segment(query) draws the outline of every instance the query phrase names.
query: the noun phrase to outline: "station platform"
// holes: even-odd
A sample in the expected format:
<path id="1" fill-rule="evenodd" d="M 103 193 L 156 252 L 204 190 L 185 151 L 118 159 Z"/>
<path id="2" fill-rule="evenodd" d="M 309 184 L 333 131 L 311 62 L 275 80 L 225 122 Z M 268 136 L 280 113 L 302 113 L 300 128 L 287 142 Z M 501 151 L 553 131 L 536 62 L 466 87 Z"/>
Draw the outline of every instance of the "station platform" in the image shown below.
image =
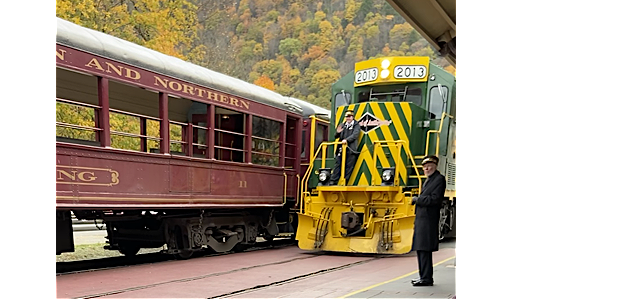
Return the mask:
<path id="1" fill-rule="evenodd" d="M 206 256 L 183 260 L 172 260 L 155 263 L 61 275 L 56 277 L 57 298 L 208 298 L 212 299 L 233 298 L 271 299 L 276 298 L 346 298 L 350 299 L 387 298 L 409 298 L 454 299 L 456 294 L 456 253 L 455 238 L 441 243 L 440 250 L 433 253 L 434 269 L 434 286 L 412 287 L 411 280 L 418 277 L 417 256 L 415 252 L 399 255 L 379 255 L 304 251 L 295 246 L 290 246 L 216 256 Z M 100 232 L 90 235 L 84 233 L 77 236 L 89 243 L 104 237 Z"/>
<path id="2" fill-rule="evenodd" d="M 378 298 L 424 298 L 447 299 L 455 299 L 455 257 L 434 263 L 434 286 L 427 286 L 415 287 L 411 285 L 411 280 L 418 277 L 418 272 L 416 271 L 407 274 L 384 282 L 379 283 L 345 295 L 339 298 L 357 298 L 361 299 Z"/>

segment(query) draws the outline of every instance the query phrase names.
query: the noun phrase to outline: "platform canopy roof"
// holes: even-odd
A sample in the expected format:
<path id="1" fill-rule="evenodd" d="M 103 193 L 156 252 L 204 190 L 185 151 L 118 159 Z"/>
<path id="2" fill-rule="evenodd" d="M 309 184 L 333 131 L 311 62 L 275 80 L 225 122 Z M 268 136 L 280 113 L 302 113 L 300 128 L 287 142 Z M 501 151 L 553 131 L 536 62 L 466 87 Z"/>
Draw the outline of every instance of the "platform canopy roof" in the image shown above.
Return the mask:
<path id="1" fill-rule="evenodd" d="M 456 0 L 386 0 L 409 23 L 451 64 L 455 67 L 456 65 L 455 39 L 456 35 Z"/>

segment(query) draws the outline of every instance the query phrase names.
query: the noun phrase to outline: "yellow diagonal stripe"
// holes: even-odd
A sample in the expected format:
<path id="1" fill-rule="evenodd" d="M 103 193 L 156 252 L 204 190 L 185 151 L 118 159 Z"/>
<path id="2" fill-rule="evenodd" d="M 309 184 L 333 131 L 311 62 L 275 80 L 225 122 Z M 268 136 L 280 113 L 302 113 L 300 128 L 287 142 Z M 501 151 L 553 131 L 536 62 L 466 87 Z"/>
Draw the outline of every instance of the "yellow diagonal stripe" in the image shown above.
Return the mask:
<path id="1" fill-rule="evenodd" d="M 396 158 L 400 161 L 395 161 L 395 158 L 397 151 L 395 151 L 395 148 L 391 148 L 393 155 L 395 164 L 401 179 L 405 182 L 407 182 L 406 177 L 406 168 L 401 161 L 401 157 Z M 386 141 L 394 141 L 394 138 L 388 126 L 380 126 L 377 130 L 381 130 Z M 383 115 L 378 103 L 371 103 L 372 112 L 374 113 L 374 116 L 381 120 L 385 119 Z M 398 128 L 398 126 L 395 127 Z M 401 123 L 400 126 L 401 128 Z"/>
<path id="2" fill-rule="evenodd" d="M 398 111 L 396 110 L 395 103 L 389 102 L 385 102 L 387 103 L 384 103 L 386 109 L 392 120 L 392 125 L 396 130 L 398 134 L 400 139 L 405 141 L 409 141 L 400 118 L 398 115 Z"/>
<path id="3" fill-rule="evenodd" d="M 411 132 L 412 124 L 412 115 L 409 103 L 403 102 L 404 103 L 400 103 L 403 113 L 403 116 L 407 121 L 409 128 L 408 127 L 409 132 Z"/>

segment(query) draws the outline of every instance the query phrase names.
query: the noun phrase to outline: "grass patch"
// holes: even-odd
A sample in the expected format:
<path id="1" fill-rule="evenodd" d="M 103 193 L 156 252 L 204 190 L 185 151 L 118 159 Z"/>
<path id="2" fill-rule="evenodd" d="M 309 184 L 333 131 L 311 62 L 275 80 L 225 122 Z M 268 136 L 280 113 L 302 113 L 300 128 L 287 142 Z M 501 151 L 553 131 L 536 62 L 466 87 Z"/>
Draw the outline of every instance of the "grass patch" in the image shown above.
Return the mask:
<path id="1" fill-rule="evenodd" d="M 63 262 L 85 260 L 104 258 L 111 257 L 124 256 L 119 251 L 115 250 L 108 250 L 104 249 L 105 243 L 97 243 L 95 244 L 89 244 L 75 245 L 75 251 L 71 252 L 63 253 L 59 255 L 56 255 L 56 262 Z M 158 248 L 141 249 L 137 254 L 152 253 L 156 253 L 164 248 L 161 247 Z"/>

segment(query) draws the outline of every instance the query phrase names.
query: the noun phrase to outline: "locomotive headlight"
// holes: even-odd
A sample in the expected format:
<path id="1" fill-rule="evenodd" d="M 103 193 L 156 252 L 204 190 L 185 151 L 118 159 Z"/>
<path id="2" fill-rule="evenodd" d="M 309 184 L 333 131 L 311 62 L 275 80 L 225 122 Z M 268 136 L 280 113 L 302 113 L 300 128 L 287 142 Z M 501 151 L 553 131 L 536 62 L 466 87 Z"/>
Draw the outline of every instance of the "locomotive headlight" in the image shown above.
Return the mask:
<path id="1" fill-rule="evenodd" d="M 394 178 L 395 168 L 385 168 L 383 170 L 381 178 L 382 178 L 382 182 L 381 185 L 384 186 L 388 186 L 393 185 Z"/>
<path id="2" fill-rule="evenodd" d="M 327 177 L 327 173 L 325 172 L 323 172 L 319 174 L 319 180 L 323 182 L 326 181 Z"/>
<path id="3" fill-rule="evenodd" d="M 390 74 L 389 70 L 385 69 L 381 71 L 380 74 L 381 78 L 386 79 L 389 75 Z"/>
<path id="4" fill-rule="evenodd" d="M 327 168 L 323 168 L 325 169 L 320 169 L 318 174 L 319 184 L 320 185 L 326 185 L 328 182 L 330 177 L 331 171 L 331 169 Z"/>
<path id="5" fill-rule="evenodd" d="M 381 64 L 382 69 L 387 69 L 390 65 L 390 61 L 387 59 L 386 59 L 382 61 Z"/>

